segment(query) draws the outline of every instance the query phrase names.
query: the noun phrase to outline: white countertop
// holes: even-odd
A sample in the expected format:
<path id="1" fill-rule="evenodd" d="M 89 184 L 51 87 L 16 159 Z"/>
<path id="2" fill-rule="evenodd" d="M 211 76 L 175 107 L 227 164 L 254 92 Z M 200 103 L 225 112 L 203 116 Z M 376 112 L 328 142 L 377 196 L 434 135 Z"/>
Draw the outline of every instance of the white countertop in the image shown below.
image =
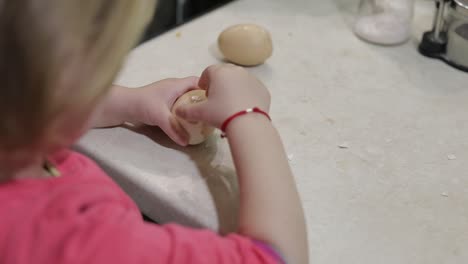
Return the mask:
<path id="1" fill-rule="evenodd" d="M 309 232 L 311 263 L 363 263 L 460 264 L 468 261 L 468 74 L 452 69 L 441 62 L 423 57 L 416 51 L 416 40 L 399 47 L 379 47 L 359 41 L 350 30 L 350 22 L 359 0 L 320 1 L 316 0 L 239 0 L 144 44 L 133 51 L 117 83 L 129 86 L 139 86 L 164 78 L 197 75 L 207 66 L 219 62 L 212 54 L 218 33 L 229 25 L 246 22 L 258 23 L 269 29 L 274 40 L 274 56 L 264 65 L 250 69 L 268 86 L 272 94 L 272 117 L 283 138 L 304 204 Z M 79 148 L 94 157 L 134 199 L 145 214 L 161 222 L 175 221 L 194 226 L 200 226 L 229 231 L 235 226 L 237 191 L 234 172 L 226 141 L 214 137 L 207 143 L 197 147 L 181 148 L 172 143 L 157 129 L 144 128 L 137 133 L 125 128 L 93 130 L 80 142 Z M 432 25 L 432 2 L 422 1 L 418 3 L 414 32 L 415 38 Z M 339 148 L 340 144 L 347 144 L 350 148 Z"/>

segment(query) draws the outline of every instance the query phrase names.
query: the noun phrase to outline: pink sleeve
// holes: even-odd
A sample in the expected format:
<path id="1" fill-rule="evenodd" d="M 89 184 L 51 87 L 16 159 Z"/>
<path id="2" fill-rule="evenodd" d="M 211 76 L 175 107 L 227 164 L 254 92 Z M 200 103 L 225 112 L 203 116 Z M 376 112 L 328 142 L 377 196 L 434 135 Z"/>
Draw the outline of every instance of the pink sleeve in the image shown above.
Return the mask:
<path id="1" fill-rule="evenodd" d="M 102 210 L 95 208 L 78 216 L 73 224 L 57 224 L 48 226 L 48 223 L 41 223 L 44 237 L 38 238 L 41 243 L 35 245 L 31 256 L 35 256 L 36 263 L 104 263 L 123 264 L 133 263 L 137 264 L 156 263 L 172 264 L 191 263 L 215 264 L 268 263 L 281 263 L 275 254 L 269 253 L 268 246 L 261 245 L 248 238 L 235 234 L 222 237 L 211 231 L 193 229 L 173 224 L 161 226 L 144 222 L 138 213 L 130 212 L 122 208 L 118 210 L 106 208 Z M 37 261 L 38 257 L 44 261 Z"/>
<path id="2" fill-rule="evenodd" d="M 62 159 L 60 169 L 69 174 L 51 181 L 36 181 L 28 188 L 24 187 L 29 196 L 35 189 L 39 194 L 35 200 L 22 200 L 16 195 L 18 202 L 12 204 L 21 209 L 9 210 L 7 216 L 0 217 L 0 228 L 3 220 L 16 219 L 9 224 L 8 232 L 0 232 L 0 263 L 28 264 L 26 263 L 45 264 L 85 263 L 92 264 L 110 263 L 115 264 L 147 264 L 151 263 L 172 264 L 201 263 L 205 264 L 278 263 L 278 258 L 269 247 L 234 233 L 223 238 L 212 231 L 192 229 L 173 224 L 161 226 L 144 222 L 136 205 L 90 160 L 78 154 L 72 154 Z"/>
<path id="3" fill-rule="evenodd" d="M 225 237 L 221 237 L 212 231 L 192 229 L 173 224 L 162 226 L 146 223 L 141 223 L 137 226 L 129 227 L 123 226 L 107 227 L 115 231 L 109 231 L 108 236 L 104 237 L 101 243 L 97 254 L 87 259 L 82 259 L 88 263 L 153 263 L 176 264 L 184 263 L 223 264 L 236 264 L 247 263 L 251 264 L 262 263 L 280 263 L 273 254 L 267 250 L 268 246 L 261 246 L 257 244 L 250 239 L 236 234 L 232 234 Z"/>
<path id="4" fill-rule="evenodd" d="M 223 238 L 210 230 L 193 229 L 173 224 L 162 226 L 158 226 L 151 224 L 146 224 L 142 229 L 143 240 L 147 240 L 147 246 L 146 250 L 150 251 L 155 244 L 161 245 L 160 250 L 154 258 L 162 263 L 178 264 L 179 263 L 199 263 L 234 264 L 247 263 L 251 264 L 262 263 L 281 263 L 271 248 L 266 245 L 236 234 L 231 234 Z"/>

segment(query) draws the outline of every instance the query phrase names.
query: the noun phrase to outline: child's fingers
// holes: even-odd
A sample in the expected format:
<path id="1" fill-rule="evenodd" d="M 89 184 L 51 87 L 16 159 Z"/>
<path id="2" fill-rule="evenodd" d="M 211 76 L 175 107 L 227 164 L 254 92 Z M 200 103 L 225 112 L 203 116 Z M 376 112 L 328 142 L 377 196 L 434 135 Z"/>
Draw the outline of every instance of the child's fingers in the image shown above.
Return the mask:
<path id="1" fill-rule="evenodd" d="M 207 90 L 209 86 L 211 77 L 211 74 L 214 69 L 218 67 L 218 65 L 212 65 L 208 67 L 202 72 L 202 73 L 199 79 L 198 86 L 199 87 L 202 89 Z"/>
<path id="2" fill-rule="evenodd" d="M 184 146 L 188 146 L 189 136 L 188 134 L 173 115 L 169 113 L 168 117 L 168 122 L 166 122 L 159 127 L 175 142 L 179 145 Z"/>
<path id="3" fill-rule="evenodd" d="M 195 76 L 191 76 L 189 77 L 181 78 L 179 81 L 179 90 L 183 90 L 188 88 L 188 87 L 193 89 L 198 87 L 199 77 Z"/>
<path id="4" fill-rule="evenodd" d="M 212 65 L 206 68 L 201 75 L 198 82 L 198 87 L 207 91 L 207 95 L 208 97 L 209 88 L 212 78 L 215 73 L 218 69 L 222 67 L 221 63 L 217 65 Z"/>
<path id="5" fill-rule="evenodd" d="M 177 79 L 177 85 L 174 86 L 174 94 L 172 97 L 172 103 L 174 103 L 177 99 L 178 98 L 187 92 L 198 88 L 199 77 L 194 76 L 190 76 L 190 77 L 183 78 L 181 79 Z"/>
<path id="6" fill-rule="evenodd" d="M 201 75 L 198 82 L 198 87 L 207 91 L 206 93 L 208 97 L 209 95 L 210 86 L 214 79 L 219 78 L 221 74 L 221 70 L 223 69 L 236 68 L 240 68 L 240 67 L 233 64 L 228 63 L 226 64 L 220 64 L 212 65 L 206 68 Z"/>
<path id="7" fill-rule="evenodd" d="M 208 101 L 204 101 L 199 103 L 187 105 L 180 106 L 174 110 L 177 116 L 188 121 L 196 122 L 201 121 L 207 123 L 209 123 L 208 117 L 206 114 L 206 109 L 209 103 Z"/>

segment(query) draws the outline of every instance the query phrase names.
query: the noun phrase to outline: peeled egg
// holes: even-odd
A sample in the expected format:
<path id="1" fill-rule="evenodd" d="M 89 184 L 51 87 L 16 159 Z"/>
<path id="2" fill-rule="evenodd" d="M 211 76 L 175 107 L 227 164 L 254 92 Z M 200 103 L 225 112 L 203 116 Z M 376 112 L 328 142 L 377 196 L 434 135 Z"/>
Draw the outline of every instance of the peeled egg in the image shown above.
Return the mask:
<path id="1" fill-rule="evenodd" d="M 255 66 L 263 63 L 272 55 L 273 47 L 270 33 L 265 29 L 257 25 L 251 24 L 240 24 L 229 27 L 222 32 L 221 33 L 218 38 L 218 43 L 219 49 L 224 56 L 226 60 L 239 65 L 246 66 Z"/>
<path id="2" fill-rule="evenodd" d="M 192 123 L 180 118 L 175 115 L 175 109 L 183 105 L 192 104 L 198 103 L 206 100 L 207 99 L 205 90 L 199 90 L 193 90 L 186 93 L 179 97 L 176 101 L 172 107 L 172 112 L 176 117 L 181 126 L 185 129 L 189 136 L 189 145 L 196 145 L 201 143 L 205 141 L 213 132 L 214 128 L 203 123 L 202 122 Z"/>

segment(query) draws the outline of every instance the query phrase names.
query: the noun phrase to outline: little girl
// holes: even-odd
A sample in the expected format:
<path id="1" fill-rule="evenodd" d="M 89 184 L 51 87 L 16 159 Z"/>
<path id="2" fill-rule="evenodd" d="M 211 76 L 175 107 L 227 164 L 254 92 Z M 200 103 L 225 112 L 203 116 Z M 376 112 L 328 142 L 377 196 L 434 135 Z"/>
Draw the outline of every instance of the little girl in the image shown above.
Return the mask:
<path id="1" fill-rule="evenodd" d="M 1 80 L 0 115 L 0 264 L 105 263 L 171 263 L 175 264 L 196 263 L 286 263 L 303 264 L 308 262 L 308 251 L 303 213 L 294 182 L 279 135 L 268 118 L 270 100 L 268 91 L 261 83 L 241 68 L 230 65 L 219 65 L 208 67 L 199 78 L 193 77 L 163 80 L 141 88 L 130 89 L 111 85 L 125 55 L 134 44 L 151 15 L 155 3 L 148 0 L 32 0 L 12 1 L 0 0 L 0 76 Z M 92 160 L 68 149 L 89 127 L 118 125 L 124 122 L 137 122 L 160 127 L 179 145 L 187 145 L 187 136 L 170 111 L 173 103 L 181 95 L 195 86 L 208 91 L 208 101 L 176 110 L 176 114 L 190 121 L 201 121 L 223 129 L 228 139 L 239 179 L 240 189 L 239 229 L 237 233 L 221 236 L 209 230 L 198 230 L 174 224 L 158 225 L 144 222 L 136 205 Z"/>

